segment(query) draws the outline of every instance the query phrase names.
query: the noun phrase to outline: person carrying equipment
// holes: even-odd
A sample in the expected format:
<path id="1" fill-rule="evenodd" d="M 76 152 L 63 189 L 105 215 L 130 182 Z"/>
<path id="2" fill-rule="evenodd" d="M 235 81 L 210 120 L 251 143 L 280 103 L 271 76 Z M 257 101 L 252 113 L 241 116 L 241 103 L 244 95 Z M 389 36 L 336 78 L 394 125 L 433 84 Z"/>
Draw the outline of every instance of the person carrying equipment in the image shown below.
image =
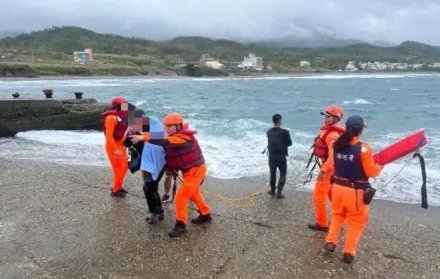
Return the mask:
<path id="1" fill-rule="evenodd" d="M 324 115 L 324 123 L 325 125 L 320 128 L 320 134 L 316 137 L 313 145 L 312 146 L 313 150 L 307 167 L 307 169 L 314 156 L 316 158 L 316 162 L 311 171 L 309 176 L 311 179 L 311 174 L 316 165 L 320 166 L 320 172 L 315 183 L 313 195 L 313 199 L 315 207 L 315 217 L 316 223 L 307 225 L 309 229 L 327 232 L 328 230 L 328 222 L 326 208 L 326 195 L 331 201 L 331 185 L 330 180 L 333 170 L 333 143 L 345 129 L 344 127 L 336 124 L 343 118 L 343 109 L 336 105 L 330 105 L 320 114 Z"/>
<path id="2" fill-rule="evenodd" d="M 286 156 L 288 156 L 288 147 L 292 145 L 292 141 L 288 130 L 281 128 L 282 120 L 282 116 L 279 114 L 274 114 L 272 118 L 273 124 L 274 122 L 274 127 L 270 128 L 267 132 L 268 145 L 267 148 L 269 155 L 270 183 L 271 188 L 267 194 L 274 196 L 275 194 L 276 172 L 278 167 L 280 172 L 280 176 L 279 180 L 276 194 L 276 198 L 284 198 L 282 191 L 286 181 L 287 167 L 287 161 Z"/>
<path id="3" fill-rule="evenodd" d="M 360 116 L 355 115 L 350 117 L 346 120 L 346 131 L 335 141 L 333 157 L 334 163 L 334 173 L 332 179 L 332 198 L 331 202 L 332 212 L 332 218 L 324 249 L 333 253 L 338 243 L 338 237 L 345 221 L 347 221 L 347 230 L 345 238 L 345 246 L 343 252 L 343 262 L 350 263 L 355 259 L 357 245 L 363 231 L 367 223 L 368 217 L 369 205 L 373 198 L 375 191 L 371 186 L 369 182 L 369 177 L 375 177 L 379 175 L 383 167 L 375 163 L 372 150 L 370 146 L 364 143 L 360 142 L 360 137 L 365 126 L 364 121 Z"/>
<path id="4" fill-rule="evenodd" d="M 201 224 L 208 223 L 212 221 L 210 210 L 201 194 L 201 184 L 203 183 L 207 170 L 203 154 L 197 140 L 193 135 L 198 132 L 194 130 L 184 129 L 183 125 L 184 123 L 181 115 L 175 112 L 169 114 L 165 117 L 163 122 L 166 127 L 168 135 L 166 139 L 166 147 L 167 153 L 166 157 L 167 163 L 167 168 L 174 173 L 181 171 L 183 175 L 183 181 L 176 194 L 175 200 L 176 222 L 175 226 L 169 233 L 169 237 L 179 237 L 186 232 L 187 214 L 187 205 L 189 198 L 197 205 L 200 214 L 197 218 L 190 221 L 195 224 Z"/>
<path id="5" fill-rule="evenodd" d="M 122 97 L 116 97 L 112 99 L 112 106 L 111 110 L 104 112 L 101 116 L 104 120 L 105 147 L 106 153 L 110 162 L 113 174 L 113 184 L 111 194 L 111 196 L 123 198 L 128 192 L 123 187 L 124 180 L 128 169 L 127 159 L 127 153 L 125 152 L 125 148 L 122 142 L 127 128 L 127 123 L 124 122 L 123 119 L 128 109 L 128 105 L 126 99 Z"/>

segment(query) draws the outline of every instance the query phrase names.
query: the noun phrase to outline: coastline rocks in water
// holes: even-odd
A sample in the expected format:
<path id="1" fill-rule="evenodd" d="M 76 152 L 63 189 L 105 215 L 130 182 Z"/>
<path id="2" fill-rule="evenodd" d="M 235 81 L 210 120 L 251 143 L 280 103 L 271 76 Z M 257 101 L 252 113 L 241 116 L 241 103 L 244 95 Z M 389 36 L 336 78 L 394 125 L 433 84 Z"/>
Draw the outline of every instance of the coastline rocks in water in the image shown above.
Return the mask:
<path id="1" fill-rule="evenodd" d="M 82 99 L 60 100 L 47 99 L 37 100 L 28 100 L 12 99 L 10 100 L 0 100 L 0 110 L 2 114 L 0 121 L 0 137 L 11 137 L 19 132 L 31 130 L 103 130 L 102 124 L 101 113 L 110 108 L 108 104 L 100 104 L 94 99 Z"/>

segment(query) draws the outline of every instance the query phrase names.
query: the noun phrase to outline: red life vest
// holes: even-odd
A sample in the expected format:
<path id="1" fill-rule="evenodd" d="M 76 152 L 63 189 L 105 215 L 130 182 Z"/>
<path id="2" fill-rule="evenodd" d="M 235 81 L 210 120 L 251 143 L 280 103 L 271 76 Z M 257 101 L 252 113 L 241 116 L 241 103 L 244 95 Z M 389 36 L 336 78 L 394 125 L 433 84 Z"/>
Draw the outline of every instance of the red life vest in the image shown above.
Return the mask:
<path id="1" fill-rule="evenodd" d="M 328 157 L 328 149 L 326 144 L 326 140 L 329 134 L 334 131 L 338 133 L 339 135 L 343 133 L 345 131 L 345 127 L 340 125 L 333 125 L 329 126 L 323 126 L 319 129 L 321 130 L 320 134 L 316 137 L 312 146 L 313 149 L 312 154 L 318 157 L 323 161 L 326 161 Z"/>
<path id="2" fill-rule="evenodd" d="M 120 111 L 113 110 L 109 110 L 101 114 L 104 124 L 104 135 L 106 134 L 105 125 L 105 120 L 107 116 L 113 115 L 117 118 L 116 119 L 118 122 L 114 129 L 113 136 L 114 140 L 122 140 L 125 135 L 125 133 L 127 129 L 127 125 L 122 119 Z"/>
<path id="3" fill-rule="evenodd" d="M 197 167 L 202 166 L 205 162 L 203 154 L 197 140 L 194 136 L 198 131 L 187 129 L 183 129 L 171 135 L 185 139 L 187 138 L 178 136 L 181 135 L 185 135 L 191 138 L 186 143 L 182 145 L 174 146 L 171 144 L 167 144 L 167 153 L 166 157 L 167 163 L 167 167 L 174 170 L 181 170 L 183 173 L 193 167 Z"/>

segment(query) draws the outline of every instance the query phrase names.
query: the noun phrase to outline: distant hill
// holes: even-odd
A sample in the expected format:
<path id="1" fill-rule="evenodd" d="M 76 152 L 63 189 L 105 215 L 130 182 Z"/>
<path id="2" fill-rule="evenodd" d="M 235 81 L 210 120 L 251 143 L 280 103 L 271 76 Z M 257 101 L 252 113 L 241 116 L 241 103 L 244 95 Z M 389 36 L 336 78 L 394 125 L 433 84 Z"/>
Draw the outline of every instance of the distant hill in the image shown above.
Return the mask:
<path id="1" fill-rule="evenodd" d="M 0 47 L 19 50 L 41 52 L 62 52 L 70 55 L 73 51 L 91 48 L 97 53 L 102 54 L 146 55 L 169 61 L 166 64 L 171 64 L 177 61 L 197 61 L 202 53 L 207 53 L 224 61 L 242 61 L 244 56 L 251 52 L 263 57 L 265 64 L 271 63 L 279 67 L 294 67 L 301 60 L 306 60 L 311 62 L 313 66 L 334 69 L 344 66 L 349 60 L 364 61 L 370 61 L 387 60 L 391 62 L 402 62 L 406 61 L 415 63 L 440 62 L 440 47 L 431 46 L 416 42 L 408 41 L 394 47 L 382 47 L 358 41 L 332 41 L 328 38 L 330 46 L 324 47 L 317 47 L 313 44 L 306 47 L 275 47 L 276 41 L 271 46 L 254 43 L 246 44 L 224 39 L 213 39 L 195 36 L 187 37 L 178 37 L 168 41 L 160 42 L 139 38 L 131 38 L 118 35 L 97 33 L 87 29 L 73 26 L 57 27 L 6 38 L 0 39 Z"/>
<path id="2" fill-rule="evenodd" d="M 274 39 L 258 41 L 255 43 L 271 47 L 284 48 L 288 47 L 303 48 L 310 48 L 333 47 L 342 47 L 347 45 L 356 44 L 361 44 L 368 43 L 363 41 L 357 40 L 351 40 L 337 39 L 333 37 L 319 34 L 319 35 L 310 36 L 304 38 L 292 35 L 286 36 L 282 38 L 278 38 Z"/>
<path id="3" fill-rule="evenodd" d="M 22 33 L 23 32 L 18 32 L 18 31 L 16 32 L 0 32 L 0 39 L 7 37 L 13 37 L 18 35 Z"/>

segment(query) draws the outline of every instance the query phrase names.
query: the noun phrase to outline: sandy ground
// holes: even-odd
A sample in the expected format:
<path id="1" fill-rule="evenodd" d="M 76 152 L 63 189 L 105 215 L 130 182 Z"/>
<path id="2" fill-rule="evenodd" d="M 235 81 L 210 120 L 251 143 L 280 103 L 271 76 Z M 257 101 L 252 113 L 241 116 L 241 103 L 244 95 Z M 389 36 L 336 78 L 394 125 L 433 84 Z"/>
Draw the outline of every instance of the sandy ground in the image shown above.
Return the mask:
<path id="1" fill-rule="evenodd" d="M 109 168 L 65 165 L 49 163 L 1 159 L 0 164 L 0 188 L 3 193 L 0 197 L 0 274 L 2 279 L 19 278 L 309 278 L 440 278 L 440 209 L 433 206 L 426 211 L 419 206 L 374 200 L 371 209 L 370 221 L 359 244 L 357 259 L 352 265 L 341 262 L 341 251 L 345 229 L 341 235 L 341 244 L 332 256 L 322 251 L 325 234 L 308 230 L 307 223 L 313 221 L 314 214 L 311 193 L 285 189 L 285 199 L 277 200 L 266 194 L 256 197 L 254 207 L 244 208 L 232 207 L 219 200 L 206 195 L 207 200 L 212 209 L 213 223 L 200 227 L 188 224 L 188 233 L 179 239 L 170 239 L 167 234 L 174 224 L 174 204 L 166 204 L 165 220 L 155 225 L 148 225 L 145 221 L 147 209 L 140 182 L 140 174 L 128 174 L 125 188 L 130 192 L 124 200 L 110 197 L 111 172 Z M 204 186 L 208 191 L 233 197 L 242 197 L 262 189 L 265 181 L 256 182 L 247 179 L 227 180 L 207 178 Z M 190 203 L 190 216 L 195 217 L 194 205 Z"/>

